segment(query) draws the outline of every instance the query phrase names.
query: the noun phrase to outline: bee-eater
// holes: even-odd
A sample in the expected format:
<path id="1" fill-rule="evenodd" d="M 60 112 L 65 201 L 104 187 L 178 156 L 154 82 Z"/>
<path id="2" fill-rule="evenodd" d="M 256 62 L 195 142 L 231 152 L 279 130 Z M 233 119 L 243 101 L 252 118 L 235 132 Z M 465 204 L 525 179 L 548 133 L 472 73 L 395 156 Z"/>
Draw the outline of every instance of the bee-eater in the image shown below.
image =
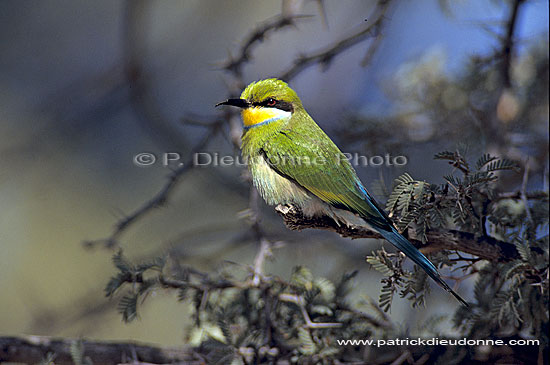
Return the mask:
<path id="1" fill-rule="evenodd" d="M 266 202 L 271 205 L 293 205 L 298 207 L 306 217 L 321 216 L 331 217 L 338 224 L 367 226 L 378 232 L 424 270 L 434 280 L 463 304 L 468 305 L 441 277 L 436 267 L 397 230 L 389 217 L 368 192 L 358 177 L 350 162 L 332 141 L 307 113 L 295 91 L 284 82 L 277 79 L 266 79 L 251 83 L 246 87 L 239 99 L 230 99 L 216 105 L 228 105 L 241 108 L 244 127 L 241 147 L 243 158 L 247 161 L 255 187 Z"/>

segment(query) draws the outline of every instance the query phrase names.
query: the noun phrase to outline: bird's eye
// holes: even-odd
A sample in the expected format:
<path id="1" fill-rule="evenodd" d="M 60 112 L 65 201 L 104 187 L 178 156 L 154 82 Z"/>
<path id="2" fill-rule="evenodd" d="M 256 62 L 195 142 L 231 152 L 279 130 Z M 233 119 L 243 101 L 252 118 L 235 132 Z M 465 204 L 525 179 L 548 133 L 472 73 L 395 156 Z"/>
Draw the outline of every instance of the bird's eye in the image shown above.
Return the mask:
<path id="1" fill-rule="evenodd" d="M 268 98 L 266 102 L 266 105 L 271 107 L 275 105 L 276 104 L 276 100 L 272 98 Z"/>

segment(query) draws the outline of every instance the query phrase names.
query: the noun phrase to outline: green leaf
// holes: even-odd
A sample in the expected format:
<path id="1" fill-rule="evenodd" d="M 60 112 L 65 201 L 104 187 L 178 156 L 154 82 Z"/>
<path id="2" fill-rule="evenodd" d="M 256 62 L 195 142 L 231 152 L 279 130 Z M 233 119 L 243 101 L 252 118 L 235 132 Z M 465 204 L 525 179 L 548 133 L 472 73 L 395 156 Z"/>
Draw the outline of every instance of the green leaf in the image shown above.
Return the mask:
<path id="1" fill-rule="evenodd" d="M 410 194 L 412 193 L 412 189 L 411 185 L 415 182 L 413 178 L 407 173 L 406 173 L 395 179 L 395 186 L 386 204 L 386 209 L 392 213 L 396 208 L 396 206 L 399 211 L 403 210 L 403 205 L 408 206 L 408 202 L 407 200 L 411 200 Z M 404 198 L 403 196 L 409 196 Z M 406 201 L 404 201 L 401 199 L 405 199 Z"/>
<path id="2" fill-rule="evenodd" d="M 128 294 L 121 298 L 118 305 L 118 309 L 119 313 L 121 313 L 123 317 L 123 321 L 127 323 L 132 321 L 137 318 L 137 305 L 138 295 L 133 293 L 132 294 Z"/>
<path id="3" fill-rule="evenodd" d="M 233 337 L 230 328 L 229 324 L 225 319 L 224 317 L 226 317 L 223 311 L 220 314 L 219 312 L 217 324 L 220 329 L 222 332 L 225 342 L 225 343 L 229 344 L 233 344 Z"/>
<path id="4" fill-rule="evenodd" d="M 503 159 L 492 162 L 487 166 L 486 171 L 510 170 L 515 170 L 519 169 L 519 167 L 517 163 L 511 160 L 506 159 Z"/>
<path id="5" fill-rule="evenodd" d="M 165 257 L 157 257 L 149 261 L 137 265 L 136 270 L 137 272 L 141 273 L 147 270 L 152 269 L 159 271 L 163 271 L 162 270 L 165 264 Z"/>
<path id="6" fill-rule="evenodd" d="M 394 294 L 396 290 L 394 286 L 392 285 L 391 281 L 386 281 L 386 284 L 381 288 L 381 292 L 379 298 L 379 304 L 381 308 L 384 312 L 388 312 L 390 310 L 392 303 Z"/>
<path id="7" fill-rule="evenodd" d="M 445 175 L 443 178 L 450 184 L 456 187 L 461 185 L 463 184 L 461 180 L 453 175 Z"/>
<path id="8" fill-rule="evenodd" d="M 468 186 L 472 186 L 484 183 L 495 181 L 499 178 L 492 173 L 493 172 L 487 172 L 483 171 L 481 172 L 475 172 L 474 174 L 470 175 L 464 180 L 464 184 Z"/>
<path id="9" fill-rule="evenodd" d="M 398 228 L 402 231 L 404 231 L 424 213 L 420 210 L 416 204 L 412 205 L 411 211 L 406 212 L 402 217 L 397 223 Z"/>
<path id="10" fill-rule="evenodd" d="M 333 311 L 327 306 L 321 305 L 315 305 L 311 307 L 311 313 L 315 313 L 321 315 L 327 316 L 331 316 L 333 315 Z"/>
<path id="11" fill-rule="evenodd" d="M 497 159 L 497 157 L 492 156 L 488 153 L 483 155 L 477 160 L 476 165 L 476 170 L 481 170 L 484 166 L 493 161 Z"/>
<path id="12" fill-rule="evenodd" d="M 336 356 L 337 355 L 343 351 L 344 350 L 340 347 L 324 347 L 318 354 L 318 356 L 321 358 L 335 358 Z"/>
<path id="13" fill-rule="evenodd" d="M 448 160 L 455 161 L 457 156 L 455 152 L 447 151 L 443 151 L 436 154 L 435 154 L 433 158 L 437 160 Z"/>
<path id="14" fill-rule="evenodd" d="M 330 280 L 320 277 L 322 278 L 318 278 L 314 279 L 314 284 L 320 291 L 320 293 L 324 300 L 329 301 L 333 300 L 335 294 L 335 290 L 336 290 L 334 285 Z"/>
<path id="15" fill-rule="evenodd" d="M 393 274 L 394 270 L 393 266 L 389 263 L 380 259 L 379 257 L 375 256 L 367 256 L 367 257 L 366 261 L 376 270 L 382 274 L 386 276 L 390 276 Z"/>
<path id="16" fill-rule="evenodd" d="M 497 294 L 491 303 L 490 315 L 492 319 L 497 321 L 501 327 L 505 321 L 506 323 L 510 317 L 511 313 L 511 309 L 508 302 L 509 298 L 509 293 L 501 293 L 503 292 Z"/>
<path id="17" fill-rule="evenodd" d="M 131 278 L 131 276 L 129 272 L 121 272 L 116 275 L 117 276 L 111 277 L 104 290 L 106 297 L 110 297 L 111 296 L 126 282 Z"/>
<path id="18" fill-rule="evenodd" d="M 517 240 L 513 242 L 515 243 L 514 244 L 523 261 L 527 263 L 529 263 L 531 259 L 531 256 L 530 249 L 526 243 L 523 241 Z"/>
<path id="19" fill-rule="evenodd" d="M 124 273 L 128 272 L 133 271 L 133 267 L 131 263 L 123 256 L 123 252 L 124 251 L 120 250 L 115 254 L 113 255 L 112 260 L 114 264 L 120 271 Z"/>
<path id="20" fill-rule="evenodd" d="M 313 275 L 311 271 L 307 268 L 303 266 L 294 267 L 294 271 L 291 277 L 291 282 L 297 285 L 302 287 L 307 290 L 311 290 L 313 287 Z"/>
<path id="21" fill-rule="evenodd" d="M 306 355 L 312 355 L 316 353 L 316 346 L 311 336 L 310 332 L 306 329 L 302 327 L 301 327 L 299 328 L 298 329 L 298 336 L 300 344 L 300 349 L 299 347 L 300 352 Z"/>
<path id="22" fill-rule="evenodd" d="M 70 352 L 71 358 L 74 364 L 77 365 L 83 365 L 83 361 L 84 355 L 83 357 L 84 348 L 82 340 L 75 340 L 71 342 L 70 347 Z"/>

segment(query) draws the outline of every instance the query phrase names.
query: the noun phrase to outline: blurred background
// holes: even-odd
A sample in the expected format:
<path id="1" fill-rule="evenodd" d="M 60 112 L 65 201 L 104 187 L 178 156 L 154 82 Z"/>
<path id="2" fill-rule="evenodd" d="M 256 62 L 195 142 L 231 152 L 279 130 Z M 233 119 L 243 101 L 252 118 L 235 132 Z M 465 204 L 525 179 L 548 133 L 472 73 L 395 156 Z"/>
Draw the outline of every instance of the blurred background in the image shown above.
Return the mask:
<path id="1" fill-rule="evenodd" d="M 166 344 L 182 344 L 190 309 L 172 293 L 158 292 L 140 308 L 140 321 L 122 324 L 115 301 L 104 298 L 103 288 L 115 271 L 110 260 L 116 249 L 84 242 L 110 236 L 114 225 L 160 191 L 174 166 L 164 166 L 159 161 L 165 152 L 181 153 L 182 162 L 216 119 L 230 119 L 202 151 L 235 154 L 234 140 L 240 129 L 234 117 L 213 105 L 239 92 L 242 86 L 258 79 L 284 75 L 299 57 L 322 51 L 372 25 L 366 37 L 330 56 L 327 62 L 314 62 L 287 78 L 310 114 L 344 151 L 372 155 L 407 156 L 406 166 L 358 167 L 359 176 L 382 201 L 394 178 L 406 172 L 416 179 L 439 183 L 452 167 L 431 160 L 435 152 L 466 147 L 474 159 L 485 151 L 517 160 L 530 171 L 529 189 L 548 189 L 548 0 L 514 1 L 501 0 L 338 1 L 57 1 L 3 0 L 0 12 L 0 243 L 0 333 L 138 340 Z M 258 249 L 256 241 L 242 232 L 248 231 L 249 186 L 242 166 L 196 168 L 185 174 L 164 207 L 151 211 L 117 238 L 127 257 L 138 259 L 169 253 L 201 270 L 211 271 L 227 260 L 250 266 Z M 352 267 L 360 271 L 355 283 L 357 294 L 378 298 L 381 276 L 367 265 L 364 257 L 383 243 L 376 241 L 342 239 L 335 234 L 312 230 L 291 233 L 272 209 L 260 202 L 263 226 L 272 239 L 285 242 L 264 270 L 287 278 L 295 265 L 306 265 L 317 275 L 336 279 Z M 281 15 L 311 15 L 294 18 L 293 24 L 270 32 L 250 49 L 250 56 L 236 68 L 227 67 L 240 58 L 246 38 Z M 407 300 L 395 299 L 390 316 L 405 326 L 416 327 L 427 315 L 424 309 L 411 309 Z M 448 308 L 459 305 L 446 292 L 434 289 L 427 302 L 432 314 L 449 314 Z M 159 160 L 150 166 L 137 166 L 133 157 L 142 152 L 154 153 Z M 523 182 L 520 174 L 503 179 L 503 189 L 514 189 Z M 512 51 L 508 60 L 506 51 L 510 19 L 514 19 Z M 466 299 L 471 296 L 471 283 L 463 282 L 459 290 Z"/>

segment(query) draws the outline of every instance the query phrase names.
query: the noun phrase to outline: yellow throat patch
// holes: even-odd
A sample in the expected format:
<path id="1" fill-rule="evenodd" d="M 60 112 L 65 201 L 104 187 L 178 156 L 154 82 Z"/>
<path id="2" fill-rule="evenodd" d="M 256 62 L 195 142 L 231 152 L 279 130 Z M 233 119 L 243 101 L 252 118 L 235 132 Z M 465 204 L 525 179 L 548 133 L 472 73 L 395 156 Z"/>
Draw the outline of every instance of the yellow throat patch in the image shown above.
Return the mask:
<path id="1" fill-rule="evenodd" d="M 290 115 L 290 112 L 287 112 L 274 108 L 256 107 L 252 107 L 243 110 L 242 113 L 243 123 L 245 127 L 251 127 L 265 122 L 271 119 L 276 120 Z"/>

